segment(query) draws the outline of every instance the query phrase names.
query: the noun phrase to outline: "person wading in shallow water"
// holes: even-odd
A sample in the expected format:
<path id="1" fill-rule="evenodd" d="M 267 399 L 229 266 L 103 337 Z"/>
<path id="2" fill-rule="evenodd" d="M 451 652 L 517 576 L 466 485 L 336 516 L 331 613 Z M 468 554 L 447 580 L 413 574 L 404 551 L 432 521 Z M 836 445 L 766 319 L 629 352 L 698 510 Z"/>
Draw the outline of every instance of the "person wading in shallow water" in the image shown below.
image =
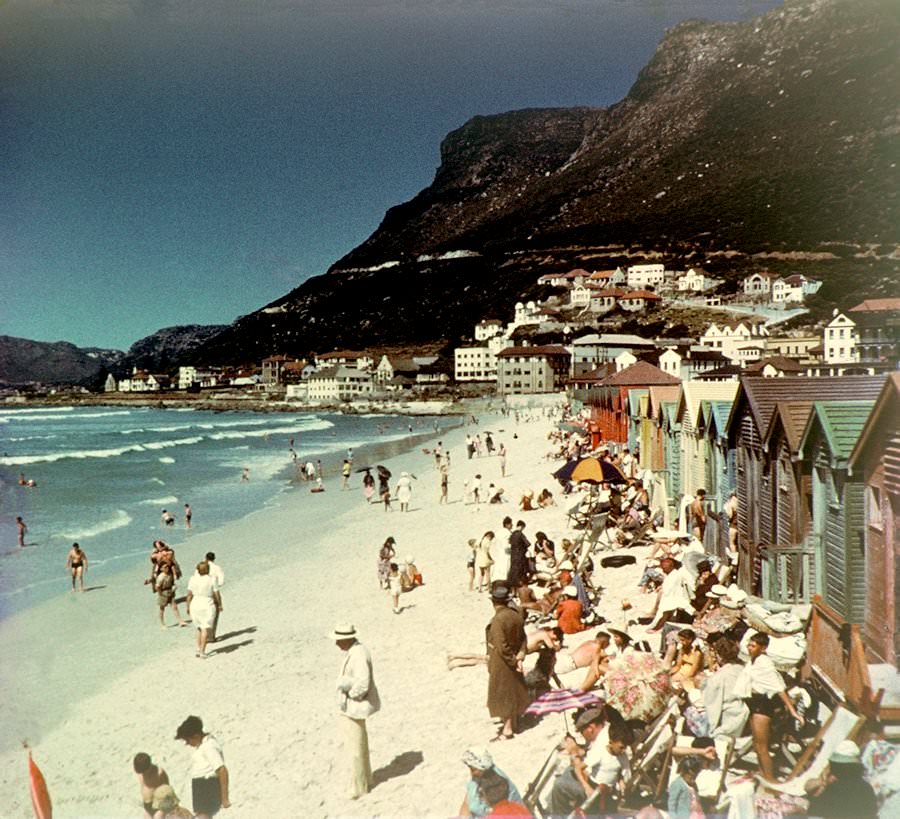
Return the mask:
<path id="1" fill-rule="evenodd" d="M 80 587 L 80 591 L 84 593 L 84 575 L 88 566 L 88 560 L 86 554 L 80 547 L 78 543 L 74 543 L 69 553 L 68 552 L 66 567 L 71 571 L 72 587 L 72 591 L 76 591 L 76 580 L 78 580 Z"/>

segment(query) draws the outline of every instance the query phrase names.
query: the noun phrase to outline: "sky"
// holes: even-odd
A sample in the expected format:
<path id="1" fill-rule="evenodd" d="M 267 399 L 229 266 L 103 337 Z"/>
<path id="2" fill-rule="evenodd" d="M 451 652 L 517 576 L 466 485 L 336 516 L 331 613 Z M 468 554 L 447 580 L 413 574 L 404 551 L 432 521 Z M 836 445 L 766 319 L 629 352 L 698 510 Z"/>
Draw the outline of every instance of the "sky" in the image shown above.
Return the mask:
<path id="1" fill-rule="evenodd" d="M 214 0 L 6 0 L 0 3 L 0 313 L 0 335 L 122 349 L 160 328 L 181 324 L 225 324 L 282 296 L 311 276 L 319 274 L 376 230 L 385 211 L 431 184 L 438 163 L 441 138 L 473 116 L 531 107 L 607 106 L 623 98 L 667 29 L 684 19 L 747 20 L 781 4 L 775 0 Z"/>

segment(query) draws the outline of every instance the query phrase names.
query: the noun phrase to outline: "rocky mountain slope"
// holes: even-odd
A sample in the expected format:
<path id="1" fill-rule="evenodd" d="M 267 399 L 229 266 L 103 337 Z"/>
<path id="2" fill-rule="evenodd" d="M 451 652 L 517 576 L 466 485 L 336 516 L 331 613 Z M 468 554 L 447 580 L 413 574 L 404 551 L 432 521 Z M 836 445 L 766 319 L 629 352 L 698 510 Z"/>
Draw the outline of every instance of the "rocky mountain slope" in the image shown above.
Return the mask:
<path id="1" fill-rule="evenodd" d="M 226 329 L 228 325 L 181 325 L 161 329 L 135 342 L 125 355 L 122 364 L 128 372 L 134 367 L 156 373 L 166 373 L 173 367 L 185 362 L 193 357 L 193 351 Z"/>
<path id="2" fill-rule="evenodd" d="M 759 256 L 774 270 L 771 253 L 816 252 L 818 275 L 843 277 L 850 265 L 859 281 L 896 282 L 900 221 L 897 210 L 900 121 L 896 91 L 900 84 L 900 6 L 890 0 L 788 0 L 784 7 L 746 23 L 686 22 L 669 32 L 625 99 L 608 109 L 529 110 L 475 118 L 445 138 L 434 182 L 410 201 L 390 209 L 373 235 L 330 268 L 263 310 L 242 318 L 196 353 L 210 360 L 260 357 L 274 351 L 299 353 L 342 346 L 455 337 L 470 331 L 472 322 L 527 295 L 537 274 L 572 264 L 598 268 L 657 253 L 703 265 L 727 252 L 732 268 Z"/>
<path id="3" fill-rule="evenodd" d="M 92 348 L 79 348 L 69 342 L 42 342 L 7 336 L 0 336 L 0 382 L 11 384 L 22 384 L 32 382 L 39 382 L 47 384 L 78 384 L 92 387 L 98 378 L 111 369 L 119 366 L 125 354 L 121 351 Z"/>

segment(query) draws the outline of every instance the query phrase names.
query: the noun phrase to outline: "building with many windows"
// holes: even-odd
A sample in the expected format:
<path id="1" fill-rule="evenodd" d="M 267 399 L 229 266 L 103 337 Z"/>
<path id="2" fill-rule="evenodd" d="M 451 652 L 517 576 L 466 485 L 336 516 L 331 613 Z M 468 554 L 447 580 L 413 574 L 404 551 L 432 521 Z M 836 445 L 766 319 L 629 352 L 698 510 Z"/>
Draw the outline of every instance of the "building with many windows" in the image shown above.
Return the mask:
<path id="1" fill-rule="evenodd" d="M 497 357 L 497 390 L 500 395 L 546 393 L 554 392 L 564 389 L 569 373 L 570 353 L 562 346 L 510 347 L 500 352 Z"/>
<path id="2" fill-rule="evenodd" d="M 476 381 L 495 381 L 497 374 L 497 358 L 495 352 L 488 347 L 461 347 L 454 350 L 454 377 L 457 382 Z"/>

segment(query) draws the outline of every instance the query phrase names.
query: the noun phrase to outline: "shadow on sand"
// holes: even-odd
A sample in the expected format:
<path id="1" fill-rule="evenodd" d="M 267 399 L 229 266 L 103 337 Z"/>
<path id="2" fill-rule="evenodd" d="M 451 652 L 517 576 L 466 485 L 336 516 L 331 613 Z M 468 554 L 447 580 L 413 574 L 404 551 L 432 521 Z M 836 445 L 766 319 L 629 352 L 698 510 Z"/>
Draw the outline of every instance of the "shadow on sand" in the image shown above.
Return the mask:
<path id="1" fill-rule="evenodd" d="M 217 636 L 216 643 L 235 637 L 247 634 L 254 634 L 257 630 L 257 626 L 252 626 L 222 634 Z"/>
<path id="2" fill-rule="evenodd" d="M 91 592 L 97 590 L 102 590 L 108 587 L 105 585 L 95 585 L 93 586 L 88 586 L 84 588 L 84 593 Z"/>
<path id="3" fill-rule="evenodd" d="M 373 788 L 393 778 L 407 775 L 416 767 L 423 762 L 424 758 L 421 751 L 407 751 L 397 756 L 387 765 L 373 772 Z"/>
<path id="4" fill-rule="evenodd" d="M 231 653 L 247 645 L 253 644 L 254 640 L 246 640 L 226 646 L 220 647 L 208 652 L 208 656 L 215 656 L 217 655 Z"/>

